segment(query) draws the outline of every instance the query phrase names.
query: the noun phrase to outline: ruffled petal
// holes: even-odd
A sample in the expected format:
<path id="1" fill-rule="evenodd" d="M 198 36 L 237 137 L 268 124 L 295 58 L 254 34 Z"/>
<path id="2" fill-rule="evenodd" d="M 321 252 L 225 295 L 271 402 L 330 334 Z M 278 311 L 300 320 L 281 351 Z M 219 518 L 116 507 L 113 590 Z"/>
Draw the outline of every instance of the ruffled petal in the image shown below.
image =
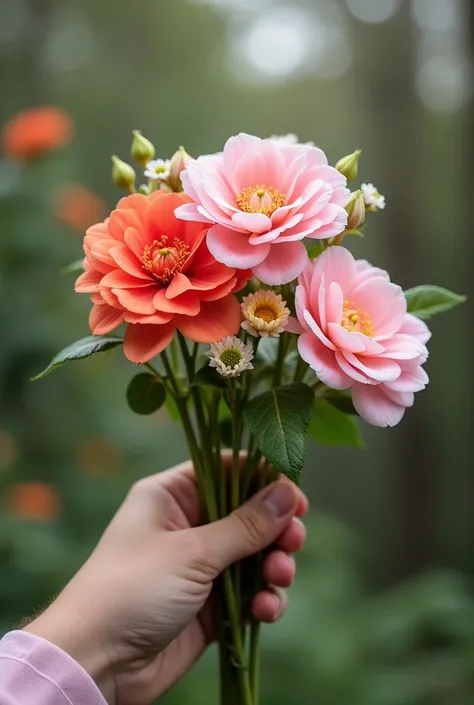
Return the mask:
<path id="1" fill-rule="evenodd" d="M 172 339 L 174 334 L 175 328 L 174 322 L 170 322 L 162 325 L 142 324 L 128 324 L 124 339 L 124 355 L 131 361 L 137 364 L 142 364 L 148 361 L 163 351 L 168 346 Z"/>
<path id="2" fill-rule="evenodd" d="M 308 260 L 308 255 L 305 247 L 301 241 L 272 245 L 270 250 L 265 259 L 258 264 L 254 266 L 254 274 L 263 282 L 270 285 L 278 285 L 287 283 L 294 280 L 302 272 Z M 258 245 L 257 248 L 264 247 L 271 247 L 268 245 Z"/>
<path id="3" fill-rule="evenodd" d="M 202 343 L 209 343 L 216 342 L 230 335 L 236 335 L 240 329 L 241 314 L 240 305 L 237 299 L 232 295 L 226 297 L 213 302 L 202 302 L 200 313 L 196 316 L 191 317 L 187 316 L 175 316 L 176 325 L 182 334 L 187 338 L 195 342 Z"/>

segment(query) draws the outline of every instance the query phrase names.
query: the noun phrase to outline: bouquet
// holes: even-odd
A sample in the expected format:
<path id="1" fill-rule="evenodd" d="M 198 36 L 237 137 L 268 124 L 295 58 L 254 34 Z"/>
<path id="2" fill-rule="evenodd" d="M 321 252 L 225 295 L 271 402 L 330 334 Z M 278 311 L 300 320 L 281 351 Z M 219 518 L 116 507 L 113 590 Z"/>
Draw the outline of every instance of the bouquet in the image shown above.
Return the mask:
<path id="1" fill-rule="evenodd" d="M 93 303 L 88 322 L 93 334 L 63 349 L 38 378 L 65 363 L 122 346 L 125 357 L 142 369 L 129 382 L 126 395 L 132 411 L 147 415 L 164 406 L 183 427 L 205 514 L 203 521 L 212 522 L 229 513 L 281 473 L 298 484 L 305 459 L 307 436 L 322 442 L 359 442 L 357 416 L 378 427 L 396 426 L 429 380 L 424 368 L 430 331 L 424 320 L 461 302 L 463 297 L 436 286 L 421 286 L 405 291 L 391 281 L 387 272 L 353 256 L 346 245 L 352 236 L 362 235 L 366 217 L 385 207 L 385 199 L 370 182 L 351 191 L 347 185 L 358 177 L 359 150 L 330 166 L 324 152 L 310 143 L 301 145 L 293 135 L 263 139 L 243 133 L 229 139 L 221 152 L 192 159 L 181 147 L 170 160 L 156 159 L 154 145 L 136 130 L 130 151 L 145 177 L 138 186 L 135 168 L 113 156 L 113 181 L 127 192 L 107 219 L 87 229 L 76 292 L 89 295 Z M 216 586 L 220 614 L 221 702 L 226 705 L 259 705 L 259 624 L 252 618 L 250 606 L 260 588 L 260 556 L 226 570 Z M 222 459 L 222 448 L 231 447 L 231 468 Z"/>

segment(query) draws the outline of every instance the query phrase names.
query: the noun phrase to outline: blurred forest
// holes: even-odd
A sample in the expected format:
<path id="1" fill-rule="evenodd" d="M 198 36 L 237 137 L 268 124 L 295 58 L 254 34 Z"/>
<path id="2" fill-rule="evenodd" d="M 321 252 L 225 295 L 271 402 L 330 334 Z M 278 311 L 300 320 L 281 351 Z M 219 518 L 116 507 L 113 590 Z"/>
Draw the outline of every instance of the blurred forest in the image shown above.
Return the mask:
<path id="1" fill-rule="evenodd" d="M 32 385 L 29 380 L 60 348 L 88 334 L 89 301 L 73 293 L 73 277 L 60 274 L 62 267 L 81 256 L 82 230 L 110 210 L 120 195 L 110 181 L 110 154 L 127 159 L 132 129 L 139 128 L 156 143 L 158 156 L 169 157 L 181 143 L 192 156 L 219 150 L 228 136 L 243 131 L 265 136 L 291 132 L 324 148 L 331 162 L 361 147 L 361 179 L 374 182 L 387 198 L 387 208 L 369 221 L 366 238 L 349 243 L 355 253 L 388 270 L 404 288 L 431 282 L 474 297 L 471 272 L 474 123 L 473 89 L 474 13 L 470 0 L 189 0 L 131 2 L 95 0 L 0 0 L 0 126 L 23 108 L 46 104 L 62 106 L 73 118 L 74 138 L 69 146 L 31 163 L 0 154 L 0 621 L 2 634 L 46 603 L 58 591 L 86 557 L 133 481 L 184 459 L 180 431 L 162 411 L 150 417 L 135 417 L 126 405 L 125 390 L 135 368 L 117 353 L 78 362 Z M 432 381 L 396 429 L 363 428 L 366 449 L 310 446 L 303 484 L 312 501 L 308 543 L 298 561 L 299 570 L 288 615 L 281 624 L 264 628 L 263 705 L 464 705 L 474 703 L 474 473 L 472 467 L 472 354 L 470 302 L 434 322 L 427 369 Z M 215 655 L 213 650 L 162 703 L 208 705 L 216 702 Z"/>

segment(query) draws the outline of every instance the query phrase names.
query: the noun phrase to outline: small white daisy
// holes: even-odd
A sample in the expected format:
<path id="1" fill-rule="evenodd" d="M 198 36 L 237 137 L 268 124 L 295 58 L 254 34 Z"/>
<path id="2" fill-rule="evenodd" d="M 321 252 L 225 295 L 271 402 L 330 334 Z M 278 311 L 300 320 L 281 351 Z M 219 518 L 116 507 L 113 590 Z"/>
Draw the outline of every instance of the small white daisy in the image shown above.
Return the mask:
<path id="1" fill-rule="evenodd" d="M 241 323 L 241 327 L 253 336 L 270 337 L 278 337 L 284 331 L 287 324 L 290 311 L 286 306 L 286 302 L 282 300 L 282 296 L 270 290 L 259 290 L 244 297 L 241 306 L 243 316 L 245 320 Z"/>
<path id="2" fill-rule="evenodd" d="M 235 336 L 228 336 L 216 343 L 211 344 L 210 350 L 206 352 L 210 359 L 210 366 L 216 368 L 220 375 L 227 377 L 234 377 L 238 376 L 245 370 L 254 369 L 251 361 L 253 358 L 253 351 L 252 346 L 245 344 Z"/>
<path id="3" fill-rule="evenodd" d="M 170 160 L 157 159 L 151 161 L 147 163 L 145 173 L 144 171 L 145 176 L 152 180 L 157 180 L 162 181 L 166 180 L 169 176 L 170 172 Z"/>
<path id="4" fill-rule="evenodd" d="M 311 141 L 304 143 L 300 143 L 299 137 L 297 135 L 292 133 L 289 133 L 285 135 L 272 135 L 267 139 L 271 141 L 284 144 L 295 145 L 300 144 L 303 146 L 314 147 L 315 143 Z"/>
<path id="5" fill-rule="evenodd" d="M 365 204 L 369 210 L 376 210 L 385 208 L 385 197 L 379 193 L 376 187 L 371 183 L 361 183 L 361 189 Z"/>

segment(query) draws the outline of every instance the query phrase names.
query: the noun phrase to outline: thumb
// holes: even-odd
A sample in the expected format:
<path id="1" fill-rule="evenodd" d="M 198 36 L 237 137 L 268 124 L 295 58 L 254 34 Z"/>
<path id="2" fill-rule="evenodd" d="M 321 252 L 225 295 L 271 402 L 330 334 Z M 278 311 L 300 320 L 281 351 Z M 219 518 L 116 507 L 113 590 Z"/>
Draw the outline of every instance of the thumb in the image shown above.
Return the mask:
<path id="1" fill-rule="evenodd" d="M 299 499 L 299 492 L 294 484 L 284 480 L 279 480 L 255 495 L 250 500 L 226 517 L 213 523 L 195 529 L 200 535 L 201 544 L 209 557 L 209 561 L 219 574 L 227 567 L 235 562 L 260 551 L 273 543 L 286 527 L 296 513 Z"/>

